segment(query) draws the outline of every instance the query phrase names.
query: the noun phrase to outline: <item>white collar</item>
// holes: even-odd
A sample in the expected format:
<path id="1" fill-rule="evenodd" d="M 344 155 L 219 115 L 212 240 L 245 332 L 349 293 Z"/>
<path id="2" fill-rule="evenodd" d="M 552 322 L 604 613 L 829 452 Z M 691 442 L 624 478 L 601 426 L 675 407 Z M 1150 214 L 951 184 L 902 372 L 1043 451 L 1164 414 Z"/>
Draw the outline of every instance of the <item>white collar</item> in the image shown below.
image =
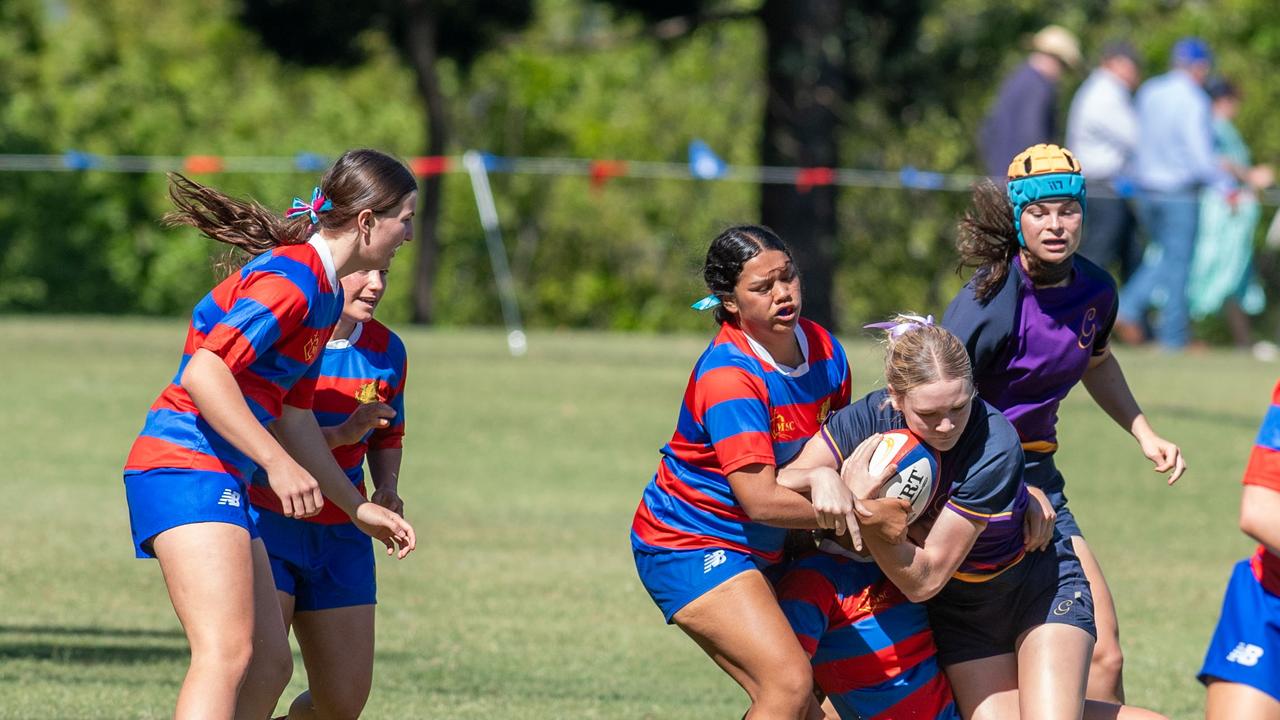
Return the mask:
<path id="1" fill-rule="evenodd" d="M 311 245 L 316 251 L 320 258 L 335 295 L 339 294 L 341 290 L 336 271 L 331 251 L 327 243 L 321 237 L 319 233 L 314 233 L 307 244 Z"/>
<path id="2" fill-rule="evenodd" d="M 798 321 L 793 330 L 801 351 L 803 359 L 802 363 L 795 367 L 785 366 L 775 361 L 767 350 L 744 331 L 743 333 L 753 351 L 771 367 L 786 376 L 794 378 L 802 376 L 808 372 L 809 347 L 807 337 Z"/>
<path id="3" fill-rule="evenodd" d="M 354 346 L 361 336 L 363 327 L 363 323 L 357 323 L 348 338 L 332 339 L 326 343 L 326 350 L 342 350 Z"/>

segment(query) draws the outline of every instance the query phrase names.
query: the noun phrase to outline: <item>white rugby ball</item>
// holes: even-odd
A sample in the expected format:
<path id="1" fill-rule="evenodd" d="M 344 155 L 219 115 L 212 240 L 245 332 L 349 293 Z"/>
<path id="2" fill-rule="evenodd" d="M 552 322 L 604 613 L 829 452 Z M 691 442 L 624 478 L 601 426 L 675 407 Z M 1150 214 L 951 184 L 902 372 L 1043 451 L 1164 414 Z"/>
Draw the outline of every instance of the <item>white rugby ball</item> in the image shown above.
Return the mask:
<path id="1" fill-rule="evenodd" d="M 935 453 L 907 429 L 885 432 L 869 463 L 869 470 L 872 476 L 877 476 L 888 464 L 897 464 L 897 473 L 887 481 L 878 497 L 901 498 L 908 501 L 911 506 L 907 522 L 913 522 L 929 507 L 939 470 L 939 460 Z"/>

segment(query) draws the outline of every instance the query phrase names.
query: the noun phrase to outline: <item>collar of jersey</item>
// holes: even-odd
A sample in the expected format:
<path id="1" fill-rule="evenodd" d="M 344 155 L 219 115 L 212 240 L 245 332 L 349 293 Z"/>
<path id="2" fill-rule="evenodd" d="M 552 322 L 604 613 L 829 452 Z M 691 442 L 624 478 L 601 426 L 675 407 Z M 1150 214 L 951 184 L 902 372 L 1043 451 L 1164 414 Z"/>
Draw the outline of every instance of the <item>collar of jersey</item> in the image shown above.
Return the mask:
<path id="1" fill-rule="evenodd" d="M 777 363 L 766 349 L 743 330 L 743 334 L 754 353 L 773 369 L 788 377 L 794 378 L 802 376 L 807 373 L 809 366 L 808 360 L 809 356 L 809 346 L 807 337 L 798 321 L 793 329 L 802 353 L 803 361 L 800 365 L 793 368 Z"/>
<path id="2" fill-rule="evenodd" d="M 334 294 L 337 295 L 341 293 L 341 288 L 336 275 L 336 270 L 330 249 L 327 244 L 317 232 L 308 240 L 308 244 L 314 248 L 319 256 L 324 267 L 332 289 Z"/>
<path id="3" fill-rule="evenodd" d="M 349 337 L 331 340 L 326 343 L 326 350 L 343 350 L 354 346 L 360 338 L 363 328 L 363 323 L 357 323 Z"/>

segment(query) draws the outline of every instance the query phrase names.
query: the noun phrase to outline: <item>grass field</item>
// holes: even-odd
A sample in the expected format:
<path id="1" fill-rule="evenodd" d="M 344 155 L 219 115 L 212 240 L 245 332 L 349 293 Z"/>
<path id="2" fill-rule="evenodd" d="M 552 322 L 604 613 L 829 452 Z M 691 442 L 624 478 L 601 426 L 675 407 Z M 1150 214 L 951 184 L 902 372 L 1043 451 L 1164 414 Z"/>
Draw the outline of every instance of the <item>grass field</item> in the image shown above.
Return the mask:
<path id="1" fill-rule="evenodd" d="M 421 545 L 403 563 L 380 558 L 376 675 L 367 718 L 728 718 L 742 715 L 745 697 L 680 631 L 666 626 L 636 579 L 627 539 L 631 514 L 671 429 L 688 371 L 707 338 L 534 332 L 527 358 L 511 359 L 497 331 L 404 331 L 411 358 L 403 495 Z M 0 532 L 0 718 L 167 718 L 187 662 L 186 646 L 154 562 L 133 560 L 119 469 L 147 407 L 176 369 L 184 321 L 0 318 L 6 409 L 0 416 L 0 457 L 9 474 Z M 1129 699 L 1180 719 L 1202 716 L 1203 691 L 1194 680 L 1232 564 L 1252 547 L 1235 526 L 1241 472 L 1278 368 L 1226 353 L 1182 358 L 1122 349 L 1120 359 L 1157 430 L 1182 444 L 1192 470 L 1175 488 L 1167 489 L 1132 442 L 1079 391 L 1064 403 L 1060 461 L 1075 512 L 1106 570 L 1119 603 Z M 878 351 L 870 342 L 849 339 L 856 394 L 880 382 Z M 302 688 L 301 661 L 286 699 Z"/>

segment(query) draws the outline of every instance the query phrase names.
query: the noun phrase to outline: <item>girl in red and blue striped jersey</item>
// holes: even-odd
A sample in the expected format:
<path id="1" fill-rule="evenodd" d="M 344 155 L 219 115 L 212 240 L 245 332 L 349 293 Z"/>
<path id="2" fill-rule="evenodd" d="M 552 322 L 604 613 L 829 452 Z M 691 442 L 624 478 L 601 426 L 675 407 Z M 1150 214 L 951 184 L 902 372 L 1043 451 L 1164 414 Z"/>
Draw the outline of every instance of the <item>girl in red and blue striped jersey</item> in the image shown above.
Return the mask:
<path id="1" fill-rule="evenodd" d="M 310 203 L 297 200 L 287 222 L 253 202 L 238 200 L 177 175 L 169 192 L 178 209 L 166 218 L 173 225 L 192 225 L 206 235 L 258 256 L 214 288 L 194 309 L 179 370 L 152 407 L 125 464 L 124 481 L 136 554 L 159 559 L 171 600 L 191 646 L 191 662 L 176 704 L 175 717 L 267 717 L 290 678 L 293 664 L 266 553 L 247 508 L 246 483 L 256 468 L 264 468 L 286 516 L 313 516 L 324 504 L 321 492 L 350 515 L 361 529 L 404 556 L 416 546 L 413 530 L 400 516 L 361 497 L 331 455 L 311 409 L 320 356 L 343 305 L 337 278 L 358 270 L 385 267 L 400 245 L 411 238 L 411 219 L 416 201 L 416 180 L 400 162 L 378 151 L 358 150 L 346 153 L 325 174 Z"/>
<path id="2" fill-rule="evenodd" d="M 267 550 L 286 626 L 293 626 L 305 662 L 309 689 L 292 702 L 288 718 L 359 717 L 371 688 L 374 656 L 374 607 L 376 592 L 373 551 L 369 538 L 358 530 L 340 508 L 330 502 L 316 515 L 302 520 L 284 516 L 279 498 L 260 481 L 250 486 L 251 514 Z M 404 429 L 404 391 L 407 367 L 406 349 L 397 335 L 372 317 L 385 289 L 386 270 L 365 270 L 341 278 L 345 299 L 342 315 L 327 343 L 316 384 L 313 411 L 337 462 L 361 496 L 366 495 L 363 466 L 367 456 L 373 488 L 372 502 L 404 515 L 398 487 Z"/>
<path id="3" fill-rule="evenodd" d="M 1217 626 L 1198 677 L 1207 687 L 1206 720 L 1232 720 L 1236 718 L 1280 720 L 1280 524 L 1275 519 L 1280 516 L 1280 386 L 1279 382 L 1273 390 L 1270 407 L 1259 429 L 1244 476 L 1239 528 L 1259 544 L 1252 556 L 1237 563 L 1227 588 Z"/>
<path id="4" fill-rule="evenodd" d="M 813 489 L 814 501 L 776 484 L 775 470 L 794 456 L 830 412 L 847 405 L 850 395 L 849 367 L 842 347 L 826 330 L 801 317 L 800 279 L 788 247 L 771 231 L 761 226 L 729 227 L 711 243 L 702 274 L 712 294 L 694 308 L 716 307 L 719 332 L 695 365 L 686 388 L 672 439 L 662 450 L 658 472 L 646 488 L 633 521 L 631 539 L 639 576 L 666 619 L 688 633 L 751 696 L 753 717 L 804 717 L 812 702 L 812 673 L 807 659 L 760 569 L 780 560 L 786 528 L 843 527 L 853 511 L 848 490 L 839 481 Z"/>

